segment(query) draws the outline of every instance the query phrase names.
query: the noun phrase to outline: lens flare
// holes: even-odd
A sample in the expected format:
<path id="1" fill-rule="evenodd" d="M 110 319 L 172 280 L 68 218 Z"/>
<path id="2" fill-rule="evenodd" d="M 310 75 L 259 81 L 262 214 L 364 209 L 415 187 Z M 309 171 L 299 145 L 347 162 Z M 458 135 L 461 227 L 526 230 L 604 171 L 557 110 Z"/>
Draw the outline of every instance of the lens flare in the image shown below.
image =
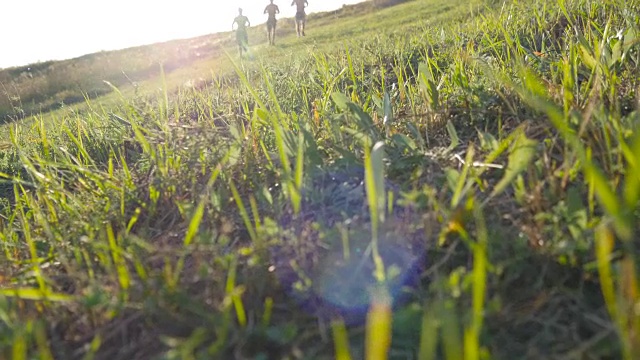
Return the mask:
<path id="1" fill-rule="evenodd" d="M 425 264 L 425 236 L 424 223 L 415 209 L 406 208 L 398 204 L 399 190 L 391 183 L 385 184 L 386 188 L 394 193 L 392 211 L 380 227 L 378 233 L 378 250 L 383 261 L 385 270 L 385 281 L 382 285 L 374 276 L 375 267 L 372 254 L 372 236 L 364 186 L 362 167 L 349 171 L 325 174 L 306 189 L 300 213 L 282 219 L 279 244 L 272 248 L 272 263 L 269 268 L 278 278 L 282 286 L 300 305 L 316 315 L 330 317 L 339 313 L 348 323 L 363 322 L 368 309 L 374 301 L 371 291 L 381 285 L 385 286 L 391 305 L 401 302 L 410 293 L 405 290 L 418 283 L 420 273 Z"/>

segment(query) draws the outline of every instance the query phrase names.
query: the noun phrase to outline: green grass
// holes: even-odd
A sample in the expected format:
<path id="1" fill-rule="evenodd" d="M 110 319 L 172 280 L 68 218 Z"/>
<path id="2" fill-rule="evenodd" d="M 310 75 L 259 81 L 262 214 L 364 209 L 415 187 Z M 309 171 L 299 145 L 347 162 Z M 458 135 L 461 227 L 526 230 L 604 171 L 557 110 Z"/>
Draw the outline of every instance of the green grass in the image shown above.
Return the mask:
<path id="1" fill-rule="evenodd" d="M 107 98 L 4 125 L 0 139 L 0 358 L 128 359 L 145 358 L 178 359 L 240 358 L 273 359 L 339 359 L 638 358 L 640 352 L 636 258 L 640 213 L 640 118 L 639 111 L 640 5 L 637 1 L 551 0 L 524 2 L 414 0 L 392 7 L 326 14 L 309 21 L 307 38 L 297 39 L 285 33 L 273 48 L 255 44 L 249 59 L 238 59 L 230 45 L 230 56 L 153 77 L 136 93 L 115 87 Z M 176 86 L 191 78 L 197 86 Z"/>
<path id="2" fill-rule="evenodd" d="M 5 69 L 0 69 L 0 123 L 7 123 L 41 113 L 58 112 L 62 109 L 82 107 L 85 98 L 95 99 L 100 97 L 100 102 L 113 104 L 119 100 L 105 81 L 115 85 L 129 97 L 144 95 L 157 88 L 157 82 L 162 66 L 171 89 L 180 86 L 198 86 L 211 77 L 211 73 L 226 73 L 231 66 L 224 52 L 236 53 L 235 36 L 230 32 L 222 32 L 189 39 L 174 40 L 163 43 L 134 47 L 116 51 L 106 51 L 61 61 L 50 61 Z M 321 28 L 339 19 L 356 19 L 377 9 L 373 2 L 363 2 L 330 12 L 309 14 L 309 20 Z M 278 37 L 285 40 L 285 48 L 296 42 L 287 41 L 294 33 L 294 23 L 292 18 L 282 18 L 279 22 Z M 267 46 L 262 24 L 249 29 L 250 43 L 254 49 L 261 49 Z M 315 42 L 330 40 L 316 37 Z"/>

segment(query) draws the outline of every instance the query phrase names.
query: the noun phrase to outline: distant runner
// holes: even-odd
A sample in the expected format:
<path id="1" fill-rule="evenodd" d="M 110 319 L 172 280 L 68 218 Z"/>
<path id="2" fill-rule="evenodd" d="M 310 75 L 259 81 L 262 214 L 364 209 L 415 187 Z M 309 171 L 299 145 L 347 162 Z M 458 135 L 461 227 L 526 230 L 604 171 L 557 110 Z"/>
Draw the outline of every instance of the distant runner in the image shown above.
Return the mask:
<path id="1" fill-rule="evenodd" d="M 232 24 L 232 30 L 234 29 L 234 25 L 238 24 L 236 30 L 236 38 L 238 43 L 240 56 L 242 57 L 243 51 L 248 51 L 248 37 L 247 28 L 250 24 L 249 19 L 245 16 L 243 16 L 243 10 L 239 7 L 239 14 L 234 20 Z"/>
<path id="2" fill-rule="evenodd" d="M 268 14 L 268 19 L 266 23 L 267 27 L 268 36 L 269 44 L 271 45 L 275 45 L 275 37 L 277 20 L 275 15 L 280 13 L 278 6 L 274 4 L 274 0 L 270 0 L 270 4 L 266 6 L 265 10 L 264 10 L 263 14 Z"/>
<path id="3" fill-rule="evenodd" d="M 308 6 L 308 0 L 293 0 L 290 6 L 296 5 L 297 11 L 295 16 L 296 24 L 296 30 L 298 37 L 305 36 L 305 32 L 304 32 L 306 20 L 305 5 Z"/>

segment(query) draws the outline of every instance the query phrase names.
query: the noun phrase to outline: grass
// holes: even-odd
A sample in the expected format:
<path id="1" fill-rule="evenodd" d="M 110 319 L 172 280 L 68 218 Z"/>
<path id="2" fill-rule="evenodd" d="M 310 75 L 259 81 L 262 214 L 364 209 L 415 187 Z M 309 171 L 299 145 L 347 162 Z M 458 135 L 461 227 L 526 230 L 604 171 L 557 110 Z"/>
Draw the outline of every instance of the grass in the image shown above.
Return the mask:
<path id="1" fill-rule="evenodd" d="M 173 89 L 179 86 L 198 86 L 211 77 L 211 73 L 227 72 L 232 67 L 225 55 L 226 50 L 235 52 L 235 36 L 230 32 L 222 32 L 189 39 L 174 40 L 163 43 L 134 47 L 116 51 L 105 51 L 62 61 L 50 61 L 4 69 L 0 69 L 0 123 L 6 123 L 27 118 L 35 114 L 55 112 L 69 108 L 81 108 L 86 98 L 94 99 L 99 98 L 101 103 L 113 104 L 119 101 L 117 96 L 106 82 L 115 85 L 129 97 L 137 97 L 146 94 L 158 88 L 157 80 L 161 70 L 165 72 L 169 86 Z M 356 19 L 375 10 L 376 6 L 369 1 L 354 5 L 344 6 L 340 9 L 330 12 L 309 14 L 309 21 L 316 23 L 320 27 L 338 19 Z M 288 47 L 292 42 L 285 40 L 294 34 L 294 23 L 292 18 L 282 18 L 279 23 L 278 37 L 285 39 L 284 47 Z M 255 48 L 267 47 L 264 35 L 264 24 L 249 28 L 251 46 Z M 316 37 L 316 42 L 328 40 L 322 40 Z"/>
<path id="2" fill-rule="evenodd" d="M 640 351 L 636 263 L 640 192 L 639 77 L 639 3 L 635 1 L 549 0 L 522 2 L 416 0 L 366 13 L 317 17 L 304 40 L 284 36 L 275 48 L 255 47 L 252 59 L 223 58 L 213 72 L 205 68 L 199 76 L 210 79 L 195 86 L 176 87 L 171 71 L 153 79 L 156 88 L 136 95 L 114 88 L 111 98 L 5 125 L 0 139 L 0 358 L 130 359 L 135 358 L 188 359 L 214 358 L 323 359 L 637 358 Z"/>

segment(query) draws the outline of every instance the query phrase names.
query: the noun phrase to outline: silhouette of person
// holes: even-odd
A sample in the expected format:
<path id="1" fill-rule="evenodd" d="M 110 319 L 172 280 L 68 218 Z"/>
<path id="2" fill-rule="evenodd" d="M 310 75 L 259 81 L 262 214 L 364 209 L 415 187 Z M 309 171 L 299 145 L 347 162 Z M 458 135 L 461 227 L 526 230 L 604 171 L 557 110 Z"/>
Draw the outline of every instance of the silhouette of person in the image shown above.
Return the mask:
<path id="1" fill-rule="evenodd" d="M 242 57 L 243 51 L 248 51 L 248 36 L 247 29 L 250 25 L 250 21 L 247 17 L 243 15 L 243 10 L 240 8 L 238 8 L 239 14 L 234 20 L 232 24 L 232 30 L 234 29 L 234 25 L 238 24 L 236 30 L 235 28 L 236 34 L 236 39 L 238 43 L 240 56 Z"/>
<path id="2" fill-rule="evenodd" d="M 297 37 L 305 36 L 305 26 L 306 20 L 305 5 L 308 6 L 308 0 L 293 0 L 291 6 L 296 5 L 297 9 L 296 16 L 295 14 L 296 27 Z"/>
<path id="3" fill-rule="evenodd" d="M 280 13 L 278 6 L 274 4 L 274 0 L 270 0 L 270 4 L 267 5 L 263 13 L 268 14 L 268 18 L 266 23 L 267 27 L 268 36 L 269 44 L 271 45 L 275 45 L 275 37 L 277 20 L 275 15 Z"/>

